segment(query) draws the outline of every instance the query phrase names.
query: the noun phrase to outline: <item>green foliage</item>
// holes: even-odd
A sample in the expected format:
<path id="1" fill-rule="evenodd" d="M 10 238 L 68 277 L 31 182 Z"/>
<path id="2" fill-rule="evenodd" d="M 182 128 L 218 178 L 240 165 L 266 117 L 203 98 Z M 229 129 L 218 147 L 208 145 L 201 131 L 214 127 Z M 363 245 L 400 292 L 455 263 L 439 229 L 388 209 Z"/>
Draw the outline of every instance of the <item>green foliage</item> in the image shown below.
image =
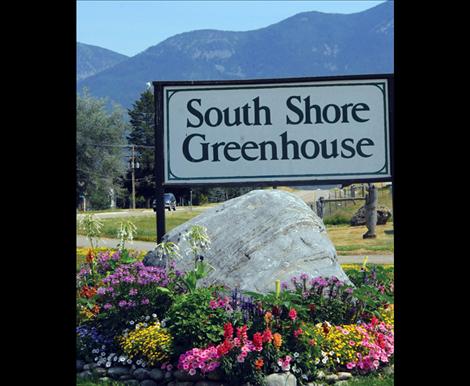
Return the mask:
<path id="1" fill-rule="evenodd" d="M 223 339 L 223 324 L 227 322 L 227 315 L 222 308 L 211 309 L 209 304 L 211 299 L 212 290 L 208 288 L 199 288 L 190 293 L 176 296 L 171 307 L 166 315 L 166 324 L 174 339 L 175 354 L 178 355 L 194 347 L 207 347 L 210 343 L 217 344 Z"/>
<path id="2" fill-rule="evenodd" d="M 125 220 L 121 221 L 119 230 L 117 235 L 119 239 L 118 249 L 122 251 L 125 250 L 125 242 L 127 241 L 131 241 L 135 238 L 134 237 L 137 232 L 137 227 L 129 220 Z"/>
<path id="3" fill-rule="evenodd" d="M 325 216 L 324 223 L 326 225 L 332 225 L 349 224 L 350 222 L 350 217 L 340 214 L 334 214 L 334 215 L 326 217 Z"/>
<path id="4" fill-rule="evenodd" d="M 90 243 L 91 248 L 95 251 L 97 244 L 97 240 L 100 236 L 103 223 L 96 217 L 92 214 L 86 215 L 81 218 L 79 222 L 79 228 L 84 232 Z"/>
<path id="5" fill-rule="evenodd" d="M 108 113 L 105 108 L 106 100 L 92 98 L 85 89 L 82 96 L 77 94 L 76 120 L 77 124 L 76 150 L 77 174 L 77 204 L 83 194 L 87 198 L 88 206 L 96 209 L 103 209 L 109 207 L 110 201 L 110 188 L 119 193 L 120 189 L 120 179 L 124 171 L 123 156 L 123 148 L 118 146 L 124 143 L 124 134 L 126 127 L 123 117 L 123 112 L 119 107 L 115 106 L 112 112 Z"/>
<path id="6" fill-rule="evenodd" d="M 139 168 L 135 169 L 137 203 L 141 206 L 147 201 L 154 198 L 156 186 L 154 181 L 155 143 L 155 110 L 154 97 L 151 90 L 146 90 L 141 94 L 139 99 L 133 103 L 132 108 L 127 110 L 130 118 L 131 131 L 127 138 L 129 143 L 135 145 L 135 153 L 136 159 L 139 163 Z M 129 171 L 126 186 L 131 193 L 130 172 Z"/>

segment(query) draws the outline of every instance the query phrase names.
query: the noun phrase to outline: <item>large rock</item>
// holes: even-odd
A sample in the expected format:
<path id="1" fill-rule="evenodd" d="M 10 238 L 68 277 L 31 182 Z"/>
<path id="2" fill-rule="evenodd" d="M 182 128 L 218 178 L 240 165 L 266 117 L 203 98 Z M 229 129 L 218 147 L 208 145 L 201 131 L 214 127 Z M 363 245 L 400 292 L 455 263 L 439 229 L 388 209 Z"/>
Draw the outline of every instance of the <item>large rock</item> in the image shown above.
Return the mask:
<path id="1" fill-rule="evenodd" d="M 266 385 L 268 386 L 296 386 L 297 382 L 296 378 L 293 374 L 289 373 L 274 373 L 269 375 L 265 377 Z"/>
<path id="2" fill-rule="evenodd" d="M 385 225 L 390 217 L 392 216 L 390 209 L 383 205 L 377 205 L 377 225 Z M 365 206 L 363 206 L 357 210 L 357 211 L 352 217 L 350 222 L 351 226 L 359 226 L 366 225 L 365 212 Z"/>
<path id="3" fill-rule="evenodd" d="M 200 215 L 174 229 L 164 236 L 164 240 L 178 243 L 182 252 L 190 247 L 182 236 L 193 225 L 202 225 L 206 227 L 211 241 L 211 247 L 205 254 L 205 260 L 216 269 L 201 281 L 201 285 L 222 284 L 228 287 L 261 292 L 267 292 L 275 289 L 275 280 L 287 281 L 293 276 L 304 272 L 313 276 L 335 276 L 344 281 L 351 283 L 338 263 L 335 249 L 328 236 L 322 221 L 303 200 L 292 194 L 281 190 L 254 190 L 242 196 L 229 200 L 218 206 L 208 209 Z M 194 269 L 194 262 L 189 258 L 178 261 L 177 269 L 188 270 Z"/>

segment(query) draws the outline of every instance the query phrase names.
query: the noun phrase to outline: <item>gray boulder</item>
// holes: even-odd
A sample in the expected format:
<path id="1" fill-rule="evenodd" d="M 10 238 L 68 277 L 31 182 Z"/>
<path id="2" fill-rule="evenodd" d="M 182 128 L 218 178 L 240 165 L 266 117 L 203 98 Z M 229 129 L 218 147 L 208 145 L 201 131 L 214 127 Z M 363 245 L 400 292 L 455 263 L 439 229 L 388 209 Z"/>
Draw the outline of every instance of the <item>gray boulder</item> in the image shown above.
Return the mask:
<path id="1" fill-rule="evenodd" d="M 297 385 L 297 381 L 296 377 L 292 374 L 288 372 L 286 373 L 276 373 L 268 375 L 265 379 L 266 381 L 266 385 L 269 386 L 295 386 Z"/>
<path id="2" fill-rule="evenodd" d="M 152 266 L 164 268 L 166 267 L 166 257 L 159 257 L 154 250 L 150 250 L 152 251 L 148 251 L 146 255 L 144 256 L 143 263 L 146 266 Z"/>
<path id="3" fill-rule="evenodd" d="M 205 261 L 215 268 L 205 279 L 201 280 L 201 285 L 220 284 L 228 287 L 267 293 L 275 288 L 275 280 L 287 281 L 293 276 L 305 272 L 312 277 L 323 276 L 335 276 L 341 280 L 351 283 L 338 263 L 335 249 L 328 236 L 323 222 L 302 199 L 290 193 L 277 190 L 254 190 L 242 196 L 229 200 L 218 206 L 209 209 L 196 217 L 174 229 L 165 235 L 164 240 L 178 243 L 182 253 L 190 248 L 188 243 L 182 236 L 194 225 L 206 226 L 211 242 L 211 248 L 204 254 Z M 177 269 L 188 271 L 194 268 L 194 261 L 188 257 L 177 262 Z"/>
<path id="4" fill-rule="evenodd" d="M 377 225 L 385 225 L 392 215 L 390 209 L 383 205 L 377 205 Z M 365 212 L 365 206 L 363 206 L 357 210 L 357 211 L 352 217 L 350 222 L 351 226 L 359 226 L 366 225 Z"/>

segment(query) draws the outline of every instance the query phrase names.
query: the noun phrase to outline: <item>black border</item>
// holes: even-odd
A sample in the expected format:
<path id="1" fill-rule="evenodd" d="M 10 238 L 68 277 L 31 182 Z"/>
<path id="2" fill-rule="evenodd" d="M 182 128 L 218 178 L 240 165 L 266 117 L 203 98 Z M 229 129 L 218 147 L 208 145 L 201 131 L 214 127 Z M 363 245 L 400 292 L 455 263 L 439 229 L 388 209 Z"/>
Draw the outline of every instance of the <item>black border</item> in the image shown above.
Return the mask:
<path id="1" fill-rule="evenodd" d="M 196 81 L 153 81 L 156 109 L 155 125 L 156 151 L 155 164 L 157 186 L 169 186 L 173 187 L 204 186 L 222 186 L 226 187 L 243 186 L 261 187 L 266 186 L 291 186 L 308 185 L 341 184 L 369 182 L 387 182 L 393 180 L 394 170 L 393 164 L 394 156 L 394 126 L 393 122 L 394 100 L 394 74 L 390 73 L 386 74 L 373 74 L 342 76 L 310 77 L 274 78 L 270 78 L 239 80 L 218 80 L 210 81 L 206 80 Z M 163 105 L 164 96 L 163 93 L 164 88 L 170 86 L 214 86 L 229 85 L 233 86 L 240 85 L 286 84 L 292 83 L 353 80 L 373 80 L 380 79 L 387 79 L 387 88 L 389 104 L 388 108 L 389 130 L 390 177 L 355 178 L 353 179 L 332 179 L 296 180 L 294 179 L 290 181 L 284 180 L 257 181 L 255 180 L 243 182 L 212 182 L 208 181 L 199 183 L 190 182 L 174 183 L 165 183 L 164 178 L 164 162 L 165 164 L 163 144 L 164 138 Z"/>

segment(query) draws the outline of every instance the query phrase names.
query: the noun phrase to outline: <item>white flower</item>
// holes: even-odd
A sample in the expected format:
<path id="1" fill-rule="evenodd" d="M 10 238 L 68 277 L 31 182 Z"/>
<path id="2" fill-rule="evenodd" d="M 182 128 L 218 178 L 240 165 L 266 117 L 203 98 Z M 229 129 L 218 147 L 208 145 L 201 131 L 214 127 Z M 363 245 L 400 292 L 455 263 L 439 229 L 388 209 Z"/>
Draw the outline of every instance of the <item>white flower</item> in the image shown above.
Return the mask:
<path id="1" fill-rule="evenodd" d="M 317 365 L 320 361 L 320 359 L 318 358 L 315 359 L 315 364 Z"/>
<path id="2" fill-rule="evenodd" d="M 129 323 L 130 325 L 134 325 L 135 322 L 134 321 L 130 321 Z"/>
<path id="3" fill-rule="evenodd" d="M 155 313 L 153 314 L 152 315 L 153 318 L 157 318 L 157 316 Z"/>
<path id="4" fill-rule="evenodd" d="M 111 367 L 111 362 L 106 362 L 106 367 Z"/>
<path id="5" fill-rule="evenodd" d="M 325 364 L 326 364 L 326 363 L 328 359 L 329 358 L 325 357 L 322 359 L 322 363 Z"/>
<path id="6" fill-rule="evenodd" d="M 118 358 L 116 355 L 113 359 L 113 361 L 117 361 L 118 359 Z"/>
<path id="7" fill-rule="evenodd" d="M 101 349 L 104 350 L 106 349 L 106 346 L 104 345 L 102 345 Z"/>
<path id="8" fill-rule="evenodd" d="M 101 352 L 101 354 L 99 354 L 103 357 L 107 355 L 106 354 L 105 352 Z"/>
<path id="9" fill-rule="evenodd" d="M 336 358 L 337 363 L 340 363 L 340 359 L 338 358 Z"/>
<path id="10" fill-rule="evenodd" d="M 150 318 L 150 316 L 146 316 L 145 319 L 147 322 Z"/>
<path id="11" fill-rule="evenodd" d="M 329 354 L 331 356 L 335 355 L 334 354 L 334 351 L 330 351 Z"/>
<path id="12" fill-rule="evenodd" d="M 296 358 L 299 357 L 299 353 L 297 352 L 296 352 L 292 355 Z"/>
<path id="13" fill-rule="evenodd" d="M 99 357 L 95 357 L 94 360 L 95 362 L 98 361 Z"/>
<path id="14" fill-rule="evenodd" d="M 140 359 L 136 361 L 136 364 L 139 365 L 142 363 L 142 359 L 141 361 Z"/>
<path id="15" fill-rule="evenodd" d="M 132 362 L 132 360 L 131 359 L 127 359 L 126 363 L 127 362 L 129 364 L 133 363 Z"/>
<path id="16" fill-rule="evenodd" d="M 126 357 L 122 356 L 120 356 L 119 359 L 120 362 L 124 362 L 126 359 Z"/>

